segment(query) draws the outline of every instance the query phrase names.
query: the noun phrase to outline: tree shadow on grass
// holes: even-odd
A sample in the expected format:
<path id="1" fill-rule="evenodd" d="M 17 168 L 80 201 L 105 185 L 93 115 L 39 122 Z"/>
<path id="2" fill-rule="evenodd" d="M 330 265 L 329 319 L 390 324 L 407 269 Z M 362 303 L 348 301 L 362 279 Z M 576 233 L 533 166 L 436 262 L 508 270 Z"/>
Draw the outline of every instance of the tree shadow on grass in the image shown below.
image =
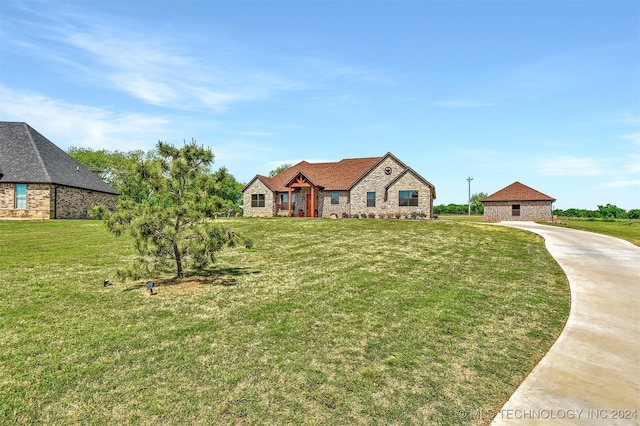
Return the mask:
<path id="1" fill-rule="evenodd" d="M 221 286 L 228 287 L 237 285 L 237 277 L 244 275 L 255 274 L 259 274 L 260 270 L 244 267 L 229 267 L 227 268 L 216 268 L 189 273 L 185 273 L 184 278 L 180 279 L 174 276 L 162 275 L 156 279 L 133 283 L 125 288 L 124 291 L 129 291 L 146 288 L 149 281 L 154 281 L 154 289 L 161 287 L 165 287 L 169 289 L 194 289 L 206 286 Z"/>

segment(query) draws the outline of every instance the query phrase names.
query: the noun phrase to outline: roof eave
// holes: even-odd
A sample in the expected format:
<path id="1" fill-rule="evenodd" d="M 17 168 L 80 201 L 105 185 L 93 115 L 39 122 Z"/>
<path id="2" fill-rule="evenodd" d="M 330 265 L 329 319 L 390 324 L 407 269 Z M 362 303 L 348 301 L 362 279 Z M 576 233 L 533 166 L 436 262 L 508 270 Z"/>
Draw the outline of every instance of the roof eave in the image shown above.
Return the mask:
<path id="1" fill-rule="evenodd" d="M 247 188 L 253 184 L 256 180 L 260 180 L 269 190 L 274 191 L 276 191 L 275 190 L 268 180 L 271 179 L 267 177 L 262 175 L 257 175 L 247 183 L 243 188 L 241 192 L 243 192 L 244 193 Z"/>
<path id="2" fill-rule="evenodd" d="M 305 173 L 301 170 L 297 170 L 292 176 L 292 178 L 287 181 L 284 186 L 287 187 L 300 175 L 304 176 L 313 186 L 318 187 L 322 187 L 322 186 L 318 184 Z"/>
<path id="3" fill-rule="evenodd" d="M 502 199 L 490 200 L 486 199 L 480 200 L 482 203 L 489 202 L 555 202 L 558 200 L 554 199 L 522 199 L 510 198 L 508 199 Z"/>
<path id="4" fill-rule="evenodd" d="M 349 191 L 370 173 L 374 169 L 379 165 L 386 159 L 390 156 L 404 168 L 407 169 L 408 167 L 400 160 L 394 155 L 390 152 L 388 152 L 377 160 L 378 161 L 367 170 L 350 185 L 346 190 Z"/>

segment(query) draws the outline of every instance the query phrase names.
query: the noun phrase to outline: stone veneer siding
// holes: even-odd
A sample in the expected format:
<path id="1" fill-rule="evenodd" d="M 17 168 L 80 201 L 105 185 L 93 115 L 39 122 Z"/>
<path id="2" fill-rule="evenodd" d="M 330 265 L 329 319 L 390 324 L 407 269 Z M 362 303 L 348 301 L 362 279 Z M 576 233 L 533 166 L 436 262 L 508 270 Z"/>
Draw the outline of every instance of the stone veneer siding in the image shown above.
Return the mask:
<path id="1" fill-rule="evenodd" d="M 387 158 L 351 189 L 351 214 L 372 213 L 379 217 L 384 214 L 391 217 L 400 216 L 407 216 L 413 213 L 423 213 L 427 218 L 432 218 L 432 206 L 433 202 L 430 188 L 410 173 L 405 174 L 388 189 L 385 201 L 385 187 L 404 172 L 404 168 L 391 158 Z M 399 206 L 399 191 L 418 190 L 418 206 Z M 367 207 L 367 192 L 375 192 L 376 207 Z M 386 167 L 391 167 L 392 172 L 389 176 L 384 171 Z"/>
<path id="2" fill-rule="evenodd" d="M 389 188 L 387 194 L 387 202 L 389 214 L 407 216 L 413 213 L 419 213 L 423 214 L 428 218 L 432 218 L 432 201 L 430 188 L 419 180 L 411 173 L 406 174 Z M 418 206 L 399 206 L 399 192 L 405 190 L 418 190 Z"/>
<path id="3" fill-rule="evenodd" d="M 317 208 L 320 216 L 327 217 L 334 215 L 341 217 L 343 213 L 346 214 L 350 214 L 350 196 L 349 191 L 318 191 L 318 204 Z M 331 196 L 334 192 L 339 194 L 338 204 L 331 204 Z"/>
<path id="4" fill-rule="evenodd" d="M 433 200 L 431 196 L 431 189 L 411 173 L 407 173 L 390 187 L 385 201 L 385 187 L 405 171 L 404 167 L 392 158 L 388 157 L 371 171 L 349 191 L 316 190 L 316 207 L 321 217 L 329 217 L 336 214 L 340 218 L 343 213 L 351 215 L 372 213 L 379 217 L 383 214 L 393 218 L 397 215 L 406 217 L 414 213 L 422 213 L 428 218 L 432 218 L 433 206 Z M 264 183 L 256 178 L 244 192 L 243 203 L 244 216 L 270 217 L 276 214 L 275 206 L 280 198 L 280 192 L 274 194 Z M 399 206 L 398 192 L 405 190 L 417 190 L 419 194 L 419 206 Z M 303 187 L 296 190 L 296 208 L 293 212 L 296 217 L 299 213 L 302 209 L 304 216 L 310 216 L 306 210 L 306 195 L 310 193 L 310 188 Z M 265 208 L 251 208 L 251 194 L 265 194 Z M 367 207 L 366 192 L 376 192 L 376 207 Z M 331 204 L 331 195 L 334 191 L 339 193 L 339 204 Z M 388 167 L 392 168 L 391 174 L 387 175 L 384 170 Z M 285 202 L 283 213 L 287 211 L 288 206 Z"/>
<path id="5" fill-rule="evenodd" d="M 552 221 L 553 217 L 552 212 L 552 203 L 549 201 L 511 201 L 496 202 L 484 202 L 484 213 L 483 218 L 487 221 Z M 520 204 L 520 216 L 512 216 L 512 205 Z"/>
<path id="6" fill-rule="evenodd" d="M 110 210 L 115 210 L 117 206 L 118 196 L 114 194 L 105 193 L 83 189 L 64 186 L 58 186 L 57 191 L 53 185 L 51 190 L 52 198 L 52 218 L 55 212 L 55 218 L 60 219 L 77 219 L 88 218 L 90 209 L 97 205 L 103 205 Z M 53 204 L 54 198 L 57 194 L 57 203 Z"/>
<path id="7" fill-rule="evenodd" d="M 373 169 L 359 182 L 351 189 L 351 214 L 358 214 L 363 213 L 368 214 L 372 213 L 378 216 L 382 214 L 392 214 L 391 210 L 388 208 L 392 206 L 390 198 L 385 201 L 385 188 L 390 182 L 398 177 L 405 169 L 392 158 L 387 157 Z M 374 207 L 367 207 L 367 192 L 376 192 L 375 198 L 376 202 Z M 392 171 L 389 176 L 384 171 L 388 166 Z"/>
<path id="8" fill-rule="evenodd" d="M 243 215 L 249 217 L 272 217 L 275 213 L 275 208 L 274 193 L 263 182 L 256 178 L 245 191 L 243 197 Z M 251 196 L 255 194 L 265 194 L 265 207 L 251 207 Z"/>
<path id="9" fill-rule="evenodd" d="M 26 209 L 15 209 L 15 184 L 4 183 L 0 185 L 0 218 L 27 219 L 77 219 L 88 218 L 88 212 L 94 205 L 105 205 L 108 209 L 113 210 L 117 207 L 118 195 L 62 186 L 57 186 L 49 184 L 27 184 L 27 192 Z"/>

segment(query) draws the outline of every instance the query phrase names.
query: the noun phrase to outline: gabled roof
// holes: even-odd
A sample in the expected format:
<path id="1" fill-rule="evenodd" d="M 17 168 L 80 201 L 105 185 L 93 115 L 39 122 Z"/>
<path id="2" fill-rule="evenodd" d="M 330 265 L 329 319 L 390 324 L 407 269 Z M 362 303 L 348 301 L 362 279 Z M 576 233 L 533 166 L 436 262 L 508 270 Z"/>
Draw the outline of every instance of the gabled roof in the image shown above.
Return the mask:
<path id="1" fill-rule="evenodd" d="M 483 202 L 502 201 L 549 201 L 554 202 L 557 200 L 517 181 L 512 184 L 490 195 L 481 201 Z"/>
<path id="2" fill-rule="evenodd" d="M 323 187 L 323 185 L 321 185 L 313 179 L 306 175 L 305 174 L 304 172 L 300 171 L 285 183 L 285 187 L 289 187 L 295 181 L 303 182 L 306 181 L 315 186 L 319 187 Z"/>
<path id="3" fill-rule="evenodd" d="M 408 167 L 394 179 L 385 186 L 385 192 L 394 184 L 406 175 L 411 174 L 417 179 L 430 188 L 431 195 L 435 199 L 436 197 L 435 186 L 425 179 L 419 174 L 412 169 Z"/>
<path id="4" fill-rule="evenodd" d="M 0 158 L 1 182 L 18 183 L 32 183 L 55 184 L 114 194 L 118 194 L 118 192 L 92 172 L 83 166 L 54 144 L 24 122 L 6 122 L 0 121 Z"/>
<path id="5" fill-rule="evenodd" d="M 316 186 L 327 191 L 349 191 L 366 176 L 372 170 L 387 158 L 391 158 L 401 166 L 404 170 L 398 178 L 410 173 L 431 188 L 432 195 L 435 199 L 435 187 L 416 172 L 389 152 L 381 157 L 374 157 L 345 159 L 336 162 L 310 163 L 306 161 L 302 161 L 273 177 L 257 175 L 243 188 L 243 193 L 257 179 L 264 183 L 271 191 L 284 192 L 288 191 L 288 186 L 297 176 L 301 175 Z"/>
<path id="6" fill-rule="evenodd" d="M 310 163 L 306 161 L 300 162 L 272 178 L 259 175 L 254 178 L 243 190 L 247 188 L 255 179 L 259 179 L 273 191 L 285 192 L 288 191 L 287 184 L 301 172 L 308 179 L 326 190 L 348 190 L 376 165 L 383 157 L 371 157 L 365 158 L 344 159 L 338 162 Z"/>

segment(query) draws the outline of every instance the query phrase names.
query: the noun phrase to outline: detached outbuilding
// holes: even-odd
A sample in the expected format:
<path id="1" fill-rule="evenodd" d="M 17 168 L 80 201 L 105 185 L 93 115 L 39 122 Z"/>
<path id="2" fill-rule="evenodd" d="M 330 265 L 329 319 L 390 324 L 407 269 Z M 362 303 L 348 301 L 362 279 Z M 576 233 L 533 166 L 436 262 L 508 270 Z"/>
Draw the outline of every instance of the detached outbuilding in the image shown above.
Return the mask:
<path id="1" fill-rule="evenodd" d="M 23 219 L 70 219 L 87 218 L 89 210 L 96 205 L 103 205 L 110 209 L 115 209 L 118 199 L 118 192 L 92 172 L 83 166 L 27 124 L 23 122 L 8 122 L 0 121 L 0 218 Z"/>
<path id="2" fill-rule="evenodd" d="M 512 184 L 496 192 L 481 200 L 484 206 L 484 220 L 489 221 L 552 221 L 553 217 L 553 209 L 552 205 L 556 199 L 516 181 Z"/>

